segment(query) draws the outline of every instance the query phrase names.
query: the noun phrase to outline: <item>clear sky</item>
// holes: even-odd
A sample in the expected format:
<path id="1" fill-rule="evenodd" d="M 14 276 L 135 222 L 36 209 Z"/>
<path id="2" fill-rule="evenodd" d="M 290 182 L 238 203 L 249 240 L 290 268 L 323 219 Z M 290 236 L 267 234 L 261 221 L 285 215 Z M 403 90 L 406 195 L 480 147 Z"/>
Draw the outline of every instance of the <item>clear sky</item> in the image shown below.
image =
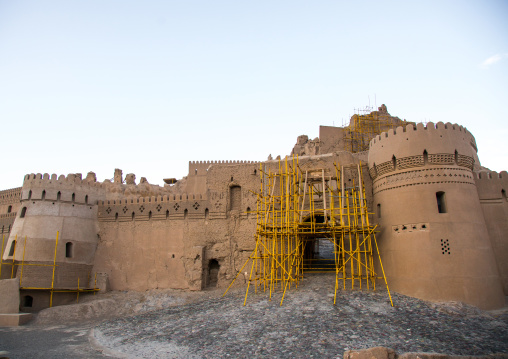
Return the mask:
<path id="1" fill-rule="evenodd" d="M 391 114 L 410 121 L 452 122 L 464 125 L 476 136 L 481 164 L 495 171 L 508 170 L 508 1 L 262 1 L 22 1 L 0 0 L 0 137 L 2 152 L 0 189 L 19 187 L 26 173 L 55 173 L 59 174 L 96 172 L 99 181 L 112 178 L 115 167 L 147 178 L 150 183 L 162 184 L 162 178 L 186 176 L 190 160 L 265 160 L 269 154 L 283 156 L 290 153 L 298 135 L 318 136 L 319 125 L 342 125 L 358 108 L 386 104 Z"/>

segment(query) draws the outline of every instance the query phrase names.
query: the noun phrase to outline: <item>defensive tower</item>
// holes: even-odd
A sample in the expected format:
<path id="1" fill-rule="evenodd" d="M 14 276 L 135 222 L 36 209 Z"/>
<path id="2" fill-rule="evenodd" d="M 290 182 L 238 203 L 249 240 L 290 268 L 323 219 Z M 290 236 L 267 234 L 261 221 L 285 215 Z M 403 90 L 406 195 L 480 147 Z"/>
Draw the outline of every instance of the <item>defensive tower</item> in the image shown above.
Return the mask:
<path id="1" fill-rule="evenodd" d="M 23 310 L 30 311 L 46 307 L 52 300 L 52 292 L 58 290 L 66 290 L 79 287 L 88 287 L 91 280 L 91 271 L 98 239 L 98 229 L 97 216 L 98 200 L 104 198 L 104 190 L 95 179 L 95 174 L 91 173 L 83 181 L 80 174 L 70 174 L 66 177 L 46 174 L 31 174 L 25 176 L 21 194 L 21 204 L 3 254 L 3 260 L 13 262 L 12 274 L 21 279 L 20 287 L 25 289 L 22 294 L 29 299 L 22 301 L 22 308 L 24 302 L 29 303 Z M 66 300 L 65 296 L 59 296 L 59 300 Z M 57 245 L 57 231 L 59 236 Z"/>
<path id="2" fill-rule="evenodd" d="M 460 300 L 486 309 L 503 306 L 504 297 L 472 170 L 478 162 L 474 137 L 462 126 L 440 123 L 434 123 L 412 125 L 383 133 L 370 141 L 369 169 L 373 182 L 373 194 L 377 220 L 381 226 L 380 249 L 391 288 L 400 293 L 428 300 Z"/>

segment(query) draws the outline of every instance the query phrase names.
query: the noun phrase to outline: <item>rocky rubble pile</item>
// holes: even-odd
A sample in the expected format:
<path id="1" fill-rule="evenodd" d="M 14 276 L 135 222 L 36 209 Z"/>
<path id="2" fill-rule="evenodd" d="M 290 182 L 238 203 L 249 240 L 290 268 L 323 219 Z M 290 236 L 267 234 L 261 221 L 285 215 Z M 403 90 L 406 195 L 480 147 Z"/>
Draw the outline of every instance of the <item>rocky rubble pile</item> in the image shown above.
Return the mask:
<path id="1" fill-rule="evenodd" d="M 237 290 L 223 298 L 211 296 L 183 305 L 173 306 L 139 315 L 116 319 L 104 322 L 95 328 L 94 335 L 98 343 L 108 349 L 142 358 L 222 358 L 226 357 L 243 358 L 261 357 L 280 358 L 340 358 L 347 350 L 359 350 L 380 346 L 391 348 L 399 353 L 416 352 L 445 353 L 451 355 L 487 355 L 495 353 L 508 353 L 508 315 L 505 310 L 494 314 L 466 305 L 454 303 L 432 303 L 392 293 L 395 307 L 391 306 L 386 292 L 342 291 L 338 293 L 337 304 L 333 306 L 333 278 L 325 275 L 306 278 L 298 289 L 289 291 L 281 307 L 280 303 L 281 295 L 277 293 L 270 302 L 267 294 L 250 295 L 246 307 L 243 306 L 244 291 Z"/>

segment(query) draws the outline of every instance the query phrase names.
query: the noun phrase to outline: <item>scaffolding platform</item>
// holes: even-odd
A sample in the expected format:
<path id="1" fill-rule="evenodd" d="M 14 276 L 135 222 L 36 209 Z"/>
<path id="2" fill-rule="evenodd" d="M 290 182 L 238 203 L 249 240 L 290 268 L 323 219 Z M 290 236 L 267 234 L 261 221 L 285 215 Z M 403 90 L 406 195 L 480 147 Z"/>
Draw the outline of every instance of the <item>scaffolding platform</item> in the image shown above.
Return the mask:
<path id="1" fill-rule="evenodd" d="M 0 274 L 1 276 L 2 265 L 7 265 L 11 266 L 11 279 L 15 277 L 16 267 L 20 268 L 20 288 L 19 286 L 20 291 L 25 290 L 45 291 L 50 293 L 50 300 L 49 307 L 53 307 L 53 297 L 54 293 L 76 293 L 76 302 L 79 303 L 79 295 L 83 293 L 97 293 L 100 289 L 96 287 L 97 281 L 97 276 L 95 274 L 94 287 L 82 287 L 80 284 L 80 278 L 78 277 L 76 282 L 76 286 L 55 287 L 55 271 L 58 266 L 56 259 L 57 250 L 58 246 L 59 232 L 57 231 L 56 235 L 53 260 L 51 264 L 29 262 L 31 263 L 25 263 L 25 254 L 27 237 L 25 237 L 23 248 L 23 254 L 21 262 L 16 262 L 15 258 L 17 245 L 18 245 L 17 236 L 15 238 L 12 250 L 12 261 L 3 261 L 3 256 L 5 237 L 5 235 L 2 236 L 2 254 L 0 257 Z M 31 287 L 23 286 L 23 270 L 25 266 L 52 267 L 51 286 L 49 287 Z M 90 278 L 88 278 L 88 283 Z"/>
<path id="2" fill-rule="evenodd" d="M 268 169 L 265 163 L 260 165 L 260 190 L 257 194 L 257 224 L 255 236 L 256 247 L 224 294 L 224 296 L 245 267 L 249 268 L 249 275 L 244 302 L 245 306 L 252 285 L 254 292 L 268 292 L 270 299 L 275 292 L 282 292 L 280 304 L 282 305 L 286 292 L 293 287 L 297 288 L 305 273 L 335 272 L 334 305 L 339 290 L 354 289 L 376 290 L 376 280 L 383 279 L 392 305 L 393 304 L 384 272 L 375 236 L 376 226 L 370 224 L 361 165 L 343 166 L 335 163 L 332 169 L 301 170 L 296 156 L 279 162 L 276 170 Z M 316 242 L 331 243 L 331 257 L 323 260 L 316 254 Z M 374 257 L 378 258 L 382 276 L 375 272 Z M 351 177 L 358 179 L 345 185 L 345 171 Z"/>

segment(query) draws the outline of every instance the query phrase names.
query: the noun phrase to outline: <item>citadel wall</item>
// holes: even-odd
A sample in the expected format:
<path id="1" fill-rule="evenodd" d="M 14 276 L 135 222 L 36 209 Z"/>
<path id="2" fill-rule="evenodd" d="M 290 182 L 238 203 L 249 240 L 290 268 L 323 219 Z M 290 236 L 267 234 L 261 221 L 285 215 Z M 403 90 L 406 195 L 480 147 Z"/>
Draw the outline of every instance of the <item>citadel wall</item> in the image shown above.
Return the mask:
<path id="1" fill-rule="evenodd" d="M 346 131 L 344 128 L 332 126 L 319 126 L 319 131 L 320 149 L 321 153 L 329 153 L 337 151 L 343 151 L 345 147 L 344 136 L 345 138 Z"/>
<path id="2" fill-rule="evenodd" d="M 507 196 L 508 186 L 508 174 L 505 170 L 499 173 L 495 172 L 476 172 L 474 178 L 478 193 L 480 202 L 484 215 L 490 240 L 494 253 L 505 296 L 508 295 L 508 241 L 507 237 L 508 229 L 508 200 Z"/>
<path id="3" fill-rule="evenodd" d="M 244 245 L 248 238 L 252 240 L 256 220 L 250 213 L 250 206 L 255 206 L 255 201 L 251 201 L 251 177 L 255 177 L 257 185 L 260 179 L 253 174 L 259 164 L 250 162 L 201 162 L 190 164 L 189 178 L 200 176 L 201 185 L 198 181 L 191 183 L 191 188 L 195 185 L 208 189 L 199 193 L 189 193 L 143 198 L 130 198 L 119 200 L 99 202 L 99 212 L 100 238 L 95 259 L 94 272 L 103 272 L 108 274 L 112 289 L 121 290 L 131 289 L 140 290 L 155 288 L 174 288 L 199 290 L 209 285 L 225 286 L 240 267 L 236 265 L 248 256 L 244 251 Z"/>
<path id="4" fill-rule="evenodd" d="M 89 178 L 82 180 L 81 175 L 71 174 L 66 177 L 46 174 L 31 174 L 26 176 L 21 191 L 20 208 L 8 240 L 6 248 L 3 253 L 3 261 L 13 261 L 27 264 L 21 271 L 19 266 L 15 267 L 16 277 L 22 277 L 21 287 L 30 287 L 47 288 L 51 287 L 52 273 L 53 267 L 34 266 L 30 264 L 52 264 L 55 257 L 55 244 L 57 232 L 59 232 L 59 244 L 56 250 L 56 258 L 58 265 L 55 270 L 54 288 L 64 288 L 77 287 L 78 277 L 82 286 L 87 286 L 93 261 L 97 239 L 97 203 L 99 199 L 104 197 L 104 192 L 99 183 L 94 182 Z"/>
<path id="5" fill-rule="evenodd" d="M 370 142 L 369 166 L 373 182 L 373 195 L 381 231 L 379 238 L 381 255 L 390 287 L 400 293 L 428 300 L 459 300 L 487 309 L 503 306 L 504 299 L 495 260 L 472 171 L 477 157 L 472 135 L 460 125 L 428 123 L 426 127 L 409 125 L 405 130 L 401 127 L 378 136 Z"/>
<path id="6" fill-rule="evenodd" d="M 0 230 L 1 228 L 0 237 L 1 235 L 0 243 L 3 243 L 3 247 L 0 250 L 0 256 L 7 247 L 7 241 L 20 206 L 21 187 L 0 191 Z M 0 271 L 0 279 L 6 279 L 11 277 L 11 266 L 7 264 L 2 264 Z"/>

